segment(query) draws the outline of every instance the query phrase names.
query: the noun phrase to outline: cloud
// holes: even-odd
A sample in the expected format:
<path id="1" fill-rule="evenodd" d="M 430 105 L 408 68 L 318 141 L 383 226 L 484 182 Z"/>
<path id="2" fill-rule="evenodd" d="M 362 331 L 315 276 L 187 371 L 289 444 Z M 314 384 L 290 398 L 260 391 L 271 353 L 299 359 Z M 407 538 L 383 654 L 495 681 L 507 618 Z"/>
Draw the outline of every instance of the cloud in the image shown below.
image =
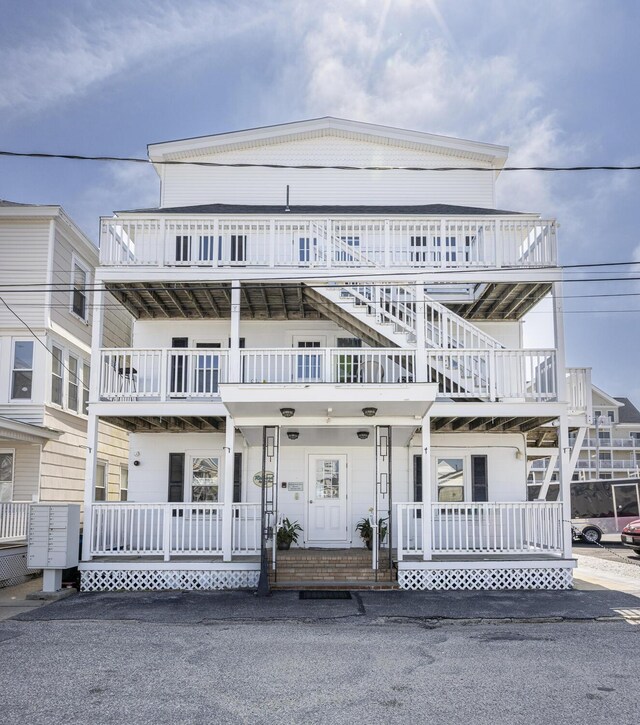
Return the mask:
<path id="1" fill-rule="evenodd" d="M 260 22 L 264 14 L 241 3 L 234 5 L 206 2 L 181 2 L 179 9 L 159 0 L 151 6 L 144 3 L 122 6 L 127 12 L 120 12 L 112 5 L 114 12 L 99 16 L 85 14 L 82 22 L 63 16 L 54 27 L 47 27 L 41 35 L 32 35 L 28 41 L 12 46 L 6 43 L 0 47 L 0 113 L 14 117 L 46 108 L 83 94 L 109 79 L 127 72 L 136 72 L 152 65 L 160 65 L 195 52 L 206 46 L 238 33 Z"/>

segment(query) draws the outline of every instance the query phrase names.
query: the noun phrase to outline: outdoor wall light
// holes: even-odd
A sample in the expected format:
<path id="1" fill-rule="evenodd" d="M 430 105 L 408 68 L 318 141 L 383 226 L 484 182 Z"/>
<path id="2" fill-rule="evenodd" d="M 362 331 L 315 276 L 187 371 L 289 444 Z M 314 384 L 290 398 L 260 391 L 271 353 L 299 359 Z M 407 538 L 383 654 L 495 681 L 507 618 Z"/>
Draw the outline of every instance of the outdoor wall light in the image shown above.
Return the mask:
<path id="1" fill-rule="evenodd" d="M 364 440 L 368 439 L 369 435 L 369 431 L 365 430 L 359 430 L 361 431 L 357 431 L 357 437 L 362 440 Z"/>
<path id="2" fill-rule="evenodd" d="M 366 407 L 362 409 L 362 413 L 367 417 L 371 417 L 375 416 L 377 412 L 377 408 L 373 407 Z"/>
<path id="3" fill-rule="evenodd" d="M 287 433 L 287 437 L 291 440 L 297 440 L 299 436 L 299 432 L 297 431 L 288 431 Z"/>
<path id="4" fill-rule="evenodd" d="M 292 418 L 295 413 L 295 409 L 287 407 L 283 408 L 281 408 L 280 411 L 281 415 L 286 418 Z"/>

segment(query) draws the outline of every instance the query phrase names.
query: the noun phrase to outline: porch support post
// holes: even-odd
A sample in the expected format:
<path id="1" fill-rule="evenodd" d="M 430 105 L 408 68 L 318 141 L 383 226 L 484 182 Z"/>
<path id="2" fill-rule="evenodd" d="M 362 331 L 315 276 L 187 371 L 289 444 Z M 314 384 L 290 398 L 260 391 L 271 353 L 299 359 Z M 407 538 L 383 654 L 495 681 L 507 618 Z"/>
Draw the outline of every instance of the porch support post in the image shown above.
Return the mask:
<path id="1" fill-rule="evenodd" d="M 92 315 L 91 370 L 89 393 L 88 421 L 87 425 L 85 483 L 84 498 L 82 560 L 90 560 L 91 540 L 92 536 L 91 525 L 92 511 L 91 511 L 94 495 L 94 484 L 97 462 L 99 427 L 99 420 L 92 410 L 93 405 L 99 400 L 100 379 L 102 366 L 100 349 L 102 345 L 105 291 L 103 283 L 97 281 L 94 294 Z"/>
<path id="2" fill-rule="evenodd" d="M 568 438 L 568 415 L 565 413 L 559 417 L 558 424 L 559 473 L 562 508 L 563 558 L 570 559 L 572 555 L 571 514 L 571 508 L 570 487 L 571 483 L 570 464 L 570 455 L 571 451 Z"/>
<path id="3" fill-rule="evenodd" d="M 232 537 L 233 515 L 233 496 L 234 462 L 235 450 L 234 452 L 235 432 L 234 420 L 231 416 L 227 416 L 226 421 L 224 468 L 222 523 L 222 541 L 223 561 L 227 562 L 232 560 Z"/>
<path id="4" fill-rule="evenodd" d="M 566 378 L 565 345 L 562 292 L 562 282 L 554 282 L 552 287 L 554 330 L 554 342 L 556 361 L 556 378 L 557 400 L 568 405 L 568 398 Z"/>
<path id="5" fill-rule="evenodd" d="M 422 523 L 423 560 L 428 561 L 432 560 L 431 531 L 432 531 L 431 522 L 432 483 L 431 480 L 431 447 L 430 424 L 430 415 L 425 415 L 422 420 L 422 503 L 423 501 Z"/>
<path id="6" fill-rule="evenodd" d="M 229 364 L 228 376 L 229 382 L 241 382 L 240 341 L 240 326 L 241 298 L 240 281 L 233 280 L 231 290 L 231 304 L 230 337 Z"/>
<path id="7" fill-rule="evenodd" d="M 415 286 L 415 309 L 416 331 L 416 354 L 414 374 L 414 378 L 415 382 L 427 382 L 428 378 L 427 373 L 427 365 L 425 349 L 426 347 L 426 302 L 424 290 L 424 285 L 421 281 L 416 281 Z"/>

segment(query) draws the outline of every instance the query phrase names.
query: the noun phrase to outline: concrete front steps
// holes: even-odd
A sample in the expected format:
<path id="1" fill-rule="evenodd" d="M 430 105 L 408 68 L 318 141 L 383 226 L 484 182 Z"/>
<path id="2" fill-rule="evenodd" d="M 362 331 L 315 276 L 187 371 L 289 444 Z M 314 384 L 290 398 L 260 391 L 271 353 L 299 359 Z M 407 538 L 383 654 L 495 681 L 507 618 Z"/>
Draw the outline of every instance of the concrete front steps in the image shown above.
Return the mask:
<path id="1" fill-rule="evenodd" d="M 269 576 L 271 585 L 274 589 L 386 589 L 397 588 L 395 570 L 389 570 L 389 562 L 388 549 L 381 550 L 377 578 L 372 568 L 372 555 L 365 547 L 361 549 L 293 549 L 277 552 L 277 574 Z"/>

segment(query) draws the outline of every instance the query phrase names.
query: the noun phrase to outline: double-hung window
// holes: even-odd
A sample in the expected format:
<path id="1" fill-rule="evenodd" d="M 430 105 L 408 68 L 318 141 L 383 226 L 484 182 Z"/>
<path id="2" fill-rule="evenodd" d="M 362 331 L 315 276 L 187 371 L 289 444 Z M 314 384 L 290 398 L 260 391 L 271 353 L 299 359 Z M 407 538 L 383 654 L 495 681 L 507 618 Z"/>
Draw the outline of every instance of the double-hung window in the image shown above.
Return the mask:
<path id="1" fill-rule="evenodd" d="M 51 400 L 52 404 L 63 406 L 63 350 L 53 344 L 52 349 L 52 368 L 51 391 Z"/>
<path id="2" fill-rule="evenodd" d="M 12 399 L 31 399 L 32 395 L 33 373 L 33 341 L 15 341 L 13 351 L 11 396 Z"/>
<path id="3" fill-rule="evenodd" d="M 107 464 L 104 462 L 98 462 L 96 468 L 96 472 L 94 490 L 94 501 L 107 501 Z"/>
<path id="4" fill-rule="evenodd" d="M 71 308 L 72 312 L 84 321 L 87 321 L 88 313 L 87 293 L 88 277 L 88 269 L 76 260 L 74 260 L 73 265 L 72 290 L 71 293 Z"/>
<path id="5" fill-rule="evenodd" d="M 128 500 L 128 466 L 121 466 L 120 471 L 120 501 L 125 502 Z"/>
<path id="6" fill-rule="evenodd" d="M 86 415 L 88 414 L 89 395 L 90 377 L 90 366 L 86 362 L 83 366 L 83 382 L 82 397 L 82 413 Z"/>
<path id="7" fill-rule="evenodd" d="M 68 394 L 67 407 L 74 412 L 78 412 L 79 372 L 79 365 L 78 360 L 76 357 L 69 355 L 68 362 L 69 373 L 68 386 Z"/>

